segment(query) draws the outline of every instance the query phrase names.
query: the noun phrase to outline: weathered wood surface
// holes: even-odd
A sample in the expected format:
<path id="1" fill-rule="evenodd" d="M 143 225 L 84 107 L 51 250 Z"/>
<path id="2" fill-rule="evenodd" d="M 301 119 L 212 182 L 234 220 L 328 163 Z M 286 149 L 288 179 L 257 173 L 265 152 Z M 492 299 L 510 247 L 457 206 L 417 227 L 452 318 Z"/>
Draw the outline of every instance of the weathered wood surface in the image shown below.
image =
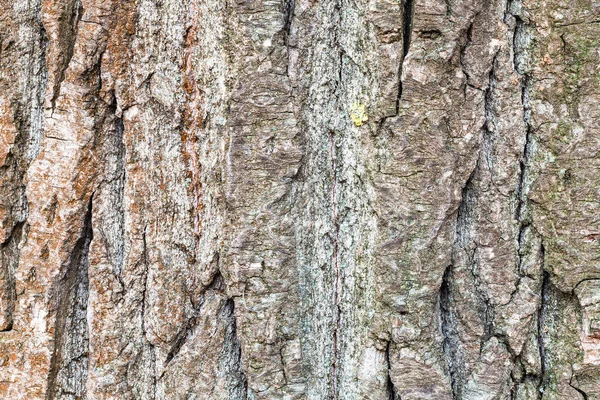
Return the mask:
<path id="1" fill-rule="evenodd" d="M 600 399 L 600 2 L 595 0 L 0 0 L 0 399 L 402 399 Z"/>

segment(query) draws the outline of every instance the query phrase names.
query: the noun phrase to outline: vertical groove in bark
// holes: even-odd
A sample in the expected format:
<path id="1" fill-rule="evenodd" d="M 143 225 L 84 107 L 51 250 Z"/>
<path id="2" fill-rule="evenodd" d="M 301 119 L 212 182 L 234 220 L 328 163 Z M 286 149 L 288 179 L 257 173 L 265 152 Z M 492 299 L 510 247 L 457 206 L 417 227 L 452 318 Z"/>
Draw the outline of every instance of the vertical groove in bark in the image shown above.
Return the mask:
<path id="1" fill-rule="evenodd" d="M 34 2 L 35 11 L 36 37 L 32 38 L 33 44 L 30 54 L 34 59 L 29 62 L 28 69 L 27 87 L 28 93 L 25 94 L 29 100 L 30 113 L 29 118 L 27 141 L 28 142 L 25 154 L 25 158 L 28 164 L 38 155 L 41 149 L 41 143 L 44 133 L 43 121 L 44 117 L 44 101 L 47 89 L 48 73 L 46 62 L 46 57 L 49 41 L 46 32 L 42 23 L 41 10 L 41 0 Z"/>
<path id="2" fill-rule="evenodd" d="M 64 266 L 55 288 L 56 316 L 54 339 L 54 349 L 51 360 L 48 381 L 47 400 L 86 398 L 86 384 L 88 372 L 88 354 L 89 338 L 87 316 L 87 310 L 89 290 L 89 279 L 88 275 L 89 261 L 88 257 L 90 244 L 93 239 L 92 216 L 92 196 L 89 201 L 84 220 L 81 236 L 76 241 L 69 260 Z"/>
<path id="3" fill-rule="evenodd" d="M 26 239 L 28 231 L 28 203 L 26 195 L 25 178 L 30 163 L 39 151 L 39 145 L 43 131 L 43 104 L 47 75 L 45 61 L 47 39 L 41 22 L 40 3 L 35 1 L 28 3 L 25 16 L 11 14 L 16 11 L 9 6 L 10 2 L 5 4 L 5 9 L 0 12 L 2 23 L 0 27 L 0 67 L 7 75 L 0 76 L 0 103 L 11 104 L 0 112 L 1 121 L 12 120 L 12 125 L 2 125 L 3 131 L 0 136 L 0 205 L 0 331 L 10 331 L 13 327 L 13 316 L 17 297 L 15 285 L 15 272 L 18 268 L 20 256 L 20 246 Z M 21 71 L 11 72 L 17 64 L 23 67 Z M 21 22 L 23 26 L 11 26 L 9 19 L 13 23 Z"/>
<path id="4" fill-rule="evenodd" d="M 118 210 L 117 216 L 118 220 L 119 237 L 120 239 L 117 244 L 115 264 L 116 268 L 115 273 L 124 292 L 127 286 L 123 280 L 123 268 L 125 261 L 125 223 L 124 200 L 125 193 L 126 171 L 125 161 L 126 159 L 126 147 L 123 140 L 124 130 L 124 123 L 122 117 L 117 117 L 115 123 L 116 138 L 117 162 L 116 171 L 118 199 L 116 206 Z"/>
<path id="5" fill-rule="evenodd" d="M 0 328 L 0 332 L 11 331 L 13 327 L 13 314 L 15 307 L 15 302 L 17 297 L 16 292 L 15 279 L 14 274 L 18 266 L 19 258 L 19 245 L 24 234 L 25 222 L 21 221 L 16 223 L 9 236 L 4 242 L 0 244 L 0 261 L 2 269 L 0 272 L 3 285 L 0 289 L 2 296 L 2 305 L 3 319 Z"/>
<path id="6" fill-rule="evenodd" d="M 388 394 L 388 400 L 401 400 L 398 394 L 391 377 L 391 367 L 390 352 L 390 348 L 391 342 L 388 342 L 385 351 L 385 358 L 387 370 L 387 387 L 386 387 Z"/>
<path id="7" fill-rule="evenodd" d="M 221 313 L 221 317 L 227 322 L 227 327 L 222 358 L 221 362 L 224 366 L 224 369 L 227 374 L 228 380 L 227 385 L 229 393 L 228 398 L 232 400 L 244 400 L 248 399 L 248 384 L 242 363 L 241 347 L 237 333 L 237 327 L 235 313 L 235 301 L 231 298 L 226 301 Z"/>
<path id="8" fill-rule="evenodd" d="M 58 38 L 60 47 L 64 51 L 61 61 L 58 65 L 52 91 L 51 107 L 53 113 L 57 100 L 60 95 L 61 86 L 65 78 L 65 74 L 74 53 L 75 43 L 77 38 L 78 26 L 83 14 L 83 5 L 81 0 L 72 0 L 65 5 L 59 18 Z"/>
<path id="9" fill-rule="evenodd" d="M 338 378 L 337 374 L 338 368 L 338 338 L 340 329 L 342 313 L 340 302 L 340 291 L 341 287 L 340 276 L 340 269 L 338 257 L 339 249 L 339 243 L 340 223 L 338 218 L 337 209 L 338 202 L 337 195 L 337 155 L 335 141 L 335 131 L 330 131 L 331 143 L 331 149 L 330 154 L 333 179 L 331 193 L 332 215 L 332 219 L 334 226 L 333 249 L 333 272 L 334 276 L 333 289 L 334 294 L 333 305 L 335 308 L 335 327 L 333 333 L 333 352 L 331 381 L 332 399 L 335 399 L 337 395 L 337 382 Z M 343 55 L 340 52 L 340 75 L 342 68 L 342 59 Z M 341 84 L 341 75 L 338 83 Z"/>
<path id="10" fill-rule="evenodd" d="M 282 30 L 284 35 L 284 41 L 289 53 L 290 39 L 293 17 L 294 19 L 295 4 L 295 0 L 283 0 L 282 2 L 283 10 L 284 22 Z"/>
<path id="11" fill-rule="evenodd" d="M 187 340 L 192 334 L 198 323 L 200 309 L 204 302 L 204 298 L 206 291 L 211 290 L 225 291 L 223 278 L 220 272 L 217 272 L 213 277 L 211 281 L 200 295 L 200 301 L 194 307 L 194 312 L 192 316 L 188 318 L 177 334 L 172 342 L 164 362 L 163 369 L 167 368 L 169 363 L 176 357 Z"/>
<path id="12" fill-rule="evenodd" d="M 152 386 L 152 391 L 154 394 L 153 398 L 156 399 L 157 383 L 158 380 L 156 368 L 156 349 L 153 343 L 149 340 L 146 325 L 146 314 L 148 290 L 149 270 L 147 235 L 147 226 L 144 226 L 142 234 L 142 253 L 141 257 L 144 269 L 143 270 L 143 281 L 141 297 L 141 325 L 140 327 L 145 345 L 149 347 L 151 358 L 151 363 L 153 366 L 152 377 L 153 375 Z"/>
<path id="13" fill-rule="evenodd" d="M 541 289 L 541 300 L 537 322 L 537 342 L 540 360 L 540 374 L 538 388 L 538 395 L 540 400 L 543 396 L 544 391 L 547 365 L 545 344 L 544 340 L 546 332 L 547 324 L 546 317 L 548 310 L 549 295 L 550 277 L 548 272 L 543 271 L 543 277 Z"/>
<path id="14" fill-rule="evenodd" d="M 402 0 L 403 9 L 402 10 L 403 19 L 402 24 L 402 56 L 399 61 L 398 72 L 398 92 L 396 104 L 396 111 L 395 116 L 399 116 L 400 103 L 402 99 L 402 90 L 403 92 L 402 81 L 403 67 L 404 61 L 410 49 L 412 34 L 413 19 L 416 0 Z"/>
<path id="15" fill-rule="evenodd" d="M 441 329 L 444 338 L 442 344 L 448 370 L 450 377 L 453 399 L 460 399 L 461 388 L 459 383 L 461 367 L 460 344 L 460 339 L 458 335 L 456 323 L 452 310 L 453 305 L 452 284 L 452 267 L 450 264 L 444 273 L 440 290 L 440 297 L 439 302 Z"/>

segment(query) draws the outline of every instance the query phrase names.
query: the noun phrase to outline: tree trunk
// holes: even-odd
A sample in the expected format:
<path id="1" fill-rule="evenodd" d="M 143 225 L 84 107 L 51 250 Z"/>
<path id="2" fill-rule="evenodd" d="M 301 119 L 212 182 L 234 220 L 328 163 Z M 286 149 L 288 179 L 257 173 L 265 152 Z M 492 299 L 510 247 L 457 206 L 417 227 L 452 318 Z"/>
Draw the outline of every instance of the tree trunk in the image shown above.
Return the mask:
<path id="1" fill-rule="evenodd" d="M 600 3 L 596 0 L 262 0 L 0 0 L 0 397 L 4 399 L 370 399 L 377 400 L 456 399 L 600 399 Z"/>

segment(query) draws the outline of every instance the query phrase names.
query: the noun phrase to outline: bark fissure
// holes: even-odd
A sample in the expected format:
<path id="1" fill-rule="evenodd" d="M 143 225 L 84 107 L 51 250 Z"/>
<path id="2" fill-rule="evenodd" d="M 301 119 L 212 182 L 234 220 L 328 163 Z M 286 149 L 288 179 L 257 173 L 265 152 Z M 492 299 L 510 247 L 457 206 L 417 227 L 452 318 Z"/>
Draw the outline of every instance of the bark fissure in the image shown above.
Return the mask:
<path id="1" fill-rule="evenodd" d="M 441 327 L 441 331 L 444 339 L 442 345 L 451 382 L 452 392 L 454 399 L 459 399 L 461 394 L 460 377 L 461 372 L 464 368 L 461 351 L 461 345 L 457 330 L 457 326 L 452 309 L 454 301 L 452 291 L 452 264 L 446 268 L 443 276 L 439 294 L 440 298 L 439 300 Z"/>
<path id="2" fill-rule="evenodd" d="M 54 338 L 54 349 L 51 359 L 48 381 L 47 400 L 60 398 L 67 393 L 79 398 L 85 398 L 88 369 L 89 335 L 88 328 L 87 313 L 89 290 L 89 278 L 88 274 L 89 262 L 88 258 L 90 245 L 93 239 L 92 212 L 93 193 L 88 203 L 83 225 L 81 236 L 77 239 L 70 257 L 62 269 L 60 278 L 55 287 L 56 320 Z"/>
<path id="3" fill-rule="evenodd" d="M 333 226 L 333 247 L 332 251 L 333 285 L 333 305 L 334 309 L 333 346 L 333 356 L 331 362 L 331 380 L 330 384 L 331 388 L 330 399 L 337 399 L 339 362 L 338 358 L 340 341 L 340 333 L 342 317 L 342 310 L 340 302 L 340 291 L 342 287 L 339 260 L 339 249 L 340 219 L 338 215 L 338 170 L 341 166 L 338 163 L 338 149 L 336 141 L 336 133 L 343 134 L 339 126 L 340 120 L 336 117 L 334 127 L 329 132 L 329 148 L 330 166 L 332 178 L 330 200 L 331 198 L 331 215 Z M 334 32 L 334 44 L 337 55 L 337 77 L 333 94 L 335 97 L 335 110 L 337 116 L 340 112 L 340 99 L 343 92 L 342 87 L 344 80 L 343 72 L 344 68 L 344 56 L 345 52 L 340 40 L 342 22 L 342 0 L 335 1 L 335 8 L 338 20 L 338 27 Z"/>
<path id="4" fill-rule="evenodd" d="M 544 271 L 541 289 L 541 299 L 537 322 L 537 342 L 540 360 L 540 376 L 538 386 L 538 398 L 541 399 L 543 394 L 546 383 L 545 381 L 547 366 L 546 351 L 544 339 L 547 327 L 546 322 L 546 317 L 548 310 L 550 280 L 550 276 L 548 272 Z"/>
<path id="5" fill-rule="evenodd" d="M 587 393 L 578 387 L 574 385 L 573 384 L 572 379 L 573 381 L 573 373 L 569 381 L 569 386 L 575 390 L 581 395 L 584 400 L 588 400 L 589 397 L 588 397 Z"/>
<path id="6" fill-rule="evenodd" d="M 22 85 L 17 91 L 18 96 L 12 100 L 11 108 L 0 111 L 0 119 L 10 117 L 6 114 L 11 112 L 12 124 L 7 131 L 7 136 L 0 134 L 0 153 L 7 151 L 5 157 L 0 163 L 0 227 L 9 231 L 8 235 L 1 237 L 3 243 L 0 247 L 0 306 L 0 331 L 12 331 L 14 309 L 17 298 L 14 275 L 20 261 L 20 244 L 27 236 L 28 228 L 27 221 L 29 210 L 25 182 L 26 174 L 31 161 L 38 153 L 42 135 L 43 107 L 47 73 L 45 63 L 45 56 L 47 43 L 38 8 L 29 19 L 31 36 L 20 38 L 31 42 L 26 51 L 18 61 L 25 66 L 25 82 L 12 82 L 16 74 L 9 79 L 0 76 L 0 86 L 3 96 L 11 85 Z M 2 59 L 0 66 L 4 66 L 4 62 L 10 62 L 16 51 L 4 42 L 3 32 L 0 31 L 0 52 Z M 14 128 L 16 132 L 11 144 L 9 132 Z M 7 97 L 2 97 L 0 101 L 7 101 Z"/>
<path id="7" fill-rule="evenodd" d="M 403 0 L 402 5 L 403 5 L 402 38 L 402 56 L 399 63 L 398 70 L 398 92 L 397 96 L 395 116 L 399 116 L 400 103 L 402 99 L 403 89 L 402 78 L 405 59 L 410 49 L 412 34 L 413 18 L 414 16 L 415 0 Z"/>
<path id="8" fill-rule="evenodd" d="M 229 298 L 224 305 L 223 310 L 226 314 L 226 318 L 230 320 L 226 333 L 224 354 L 227 356 L 225 361 L 227 366 L 229 383 L 229 398 L 233 400 L 245 400 L 250 398 L 249 393 L 248 381 L 243 367 L 242 358 L 242 351 L 241 344 L 238 338 L 237 331 L 237 325 L 235 313 L 235 299 Z"/>
<path id="9" fill-rule="evenodd" d="M 471 78 L 464 64 L 464 60 L 466 56 L 466 52 L 467 48 L 471 45 L 472 41 L 472 33 L 474 22 L 472 21 L 469 25 L 466 31 L 464 34 L 466 39 L 465 43 L 461 46 L 459 58 L 459 62 L 461 67 L 461 70 L 464 75 L 466 80 L 464 88 L 464 93 L 465 99 L 467 96 L 467 87 L 476 88 L 474 89 L 479 89 L 471 84 L 470 81 Z"/>
<path id="10" fill-rule="evenodd" d="M 283 5 L 283 13 L 284 21 L 283 25 L 284 41 L 289 53 L 291 29 L 295 8 L 295 0 L 283 0 L 282 7 Z"/>
<path id="11" fill-rule="evenodd" d="M 390 350 L 391 342 L 388 341 L 385 352 L 385 357 L 387 368 L 387 384 L 388 400 L 401 400 L 398 394 L 394 384 L 391 377 L 391 367 Z"/>
<path id="12" fill-rule="evenodd" d="M 115 273 L 124 293 L 126 289 L 126 285 L 123 279 L 123 270 L 125 254 L 125 220 L 124 210 L 126 173 L 125 163 L 126 155 L 126 147 L 123 140 L 124 130 L 124 123 L 122 117 L 117 117 L 115 121 L 115 144 L 117 155 L 117 163 L 115 177 L 117 181 L 116 188 L 118 192 L 118 223 L 119 235 L 120 239 L 117 244 L 115 264 Z"/>
<path id="13" fill-rule="evenodd" d="M 59 45 L 63 47 L 64 52 L 57 73 L 53 87 L 51 102 L 52 115 L 55 108 L 56 102 L 60 94 L 61 87 L 64 80 L 66 72 L 73 56 L 76 42 L 79 23 L 83 14 L 83 5 L 81 0 L 75 0 L 68 4 L 60 17 L 59 36 Z"/>
<path id="14" fill-rule="evenodd" d="M 335 321 L 335 325 L 333 333 L 333 349 L 332 372 L 331 384 L 332 398 L 336 398 L 337 394 L 337 380 L 338 358 L 338 344 L 341 321 L 340 290 L 340 275 L 338 255 L 339 250 L 338 246 L 340 226 L 337 213 L 337 171 L 335 137 L 333 130 L 330 134 L 331 146 L 330 152 L 331 162 L 331 167 L 333 175 L 333 180 L 331 192 L 332 210 L 332 215 L 334 226 L 333 249 L 334 288 L 333 289 L 334 293 Z M 340 68 L 341 71 L 341 63 Z"/>
<path id="15" fill-rule="evenodd" d="M 0 328 L 0 332 L 7 332 L 13 330 L 13 315 L 15 307 L 15 303 L 17 298 L 15 276 L 15 271 L 18 266 L 20 253 L 19 248 L 19 244 L 23 236 L 26 222 L 22 221 L 16 223 L 12 229 L 8 237 L 0 246 L 0 260 L 2 267 L 3 281 L 2 294 L 5 305 L 2 311 L 4 314 L 4 321 Z"/>
<path id="16" fill-rule="evenodd" d="M 202 292 L 198 302 L 194 302 L 191 304 L 196 304 L 193 311 L 193 315 L 189 318 L 187 320 L 176 336 L 166 357 L 163 367 L 165 370 L 168 365 L 179 353 L 182 347 L 193 333 L 194 330 L 198 323 L 199 313 L 204 301 L 204 297 L 207 290 L 214 290 L 223 291 L 223 279 L 219 271 L 213 276 L 212 280 Z"/>
<path id="17" fill-rule="evenodd" d="M 150 347 L 151 358 L 151 362 L 153 366 L 152 377 L 152 388 L 153 398 L 156 399 L 157 386 L 158 380 L 156 369 L 156 346 L 149 340 L 146 327 L 146 318 L 147 296 L 150 264 L 149 266 L 147 235 L 147 225 L 143 227 L 142 238 L 142 251 L 141 260 L 143 267 L 142 290 L 140 297 L 141 297 L 141 304 L 140 311 L 141 315 L 140 328 L 142 338 L 146 346 Z"/>

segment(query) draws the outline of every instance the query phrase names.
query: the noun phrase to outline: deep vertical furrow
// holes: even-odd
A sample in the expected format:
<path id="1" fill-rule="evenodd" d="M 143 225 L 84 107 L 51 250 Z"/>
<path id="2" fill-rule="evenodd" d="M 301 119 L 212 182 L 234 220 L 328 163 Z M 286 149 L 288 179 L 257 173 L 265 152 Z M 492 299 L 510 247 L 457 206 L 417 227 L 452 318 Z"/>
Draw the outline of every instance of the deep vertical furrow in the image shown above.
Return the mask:
<path id="1" fill-rule="evenodd" d="M 528 245 L 525 233 L 532 225 L 528 199 L 531 183 L 530 163 L 533 156 L 534 147 L 533 136 L 533 129 L 531 123 L 531 114 L 530 95 L 532 79 L 529 63 L 528 45 L 531 39 L 527 24 L 518 13 L 521 7 L 519 0 L 508 0 L 507 5 L 508 14 L 514 18 L 514 25 L 512 46 L 513 68 L 516 73 L 520 75 L 521 83 L 521 102 L 525 137 L 519 165 L 519 173 L 516 190 L 517 204 L 515 217 L 519 224 L 518 240 L 518 272 L 521 277 L 523 273 L 524 250 Z M 545 384 L 547 366 L 545 341 L 546 317 L 549 299 L 550 274 L 544 270 L 544 250 L 543 242 L 540 249 L 542 273 L 539 277 L 541 284 L 540 303 L 536 322 L 537 328 L 536 334 L 540 363 L 539 377 L 535 376 L 538 382 L 537 398 L 542 400 Z"/>
<path id="2" fill-rule="evenodd" d="M 84 220 L 82 232 L 76 242 L 69 259 L 62 269 L 60 278 L 55 287 L 56 320 L 54 338 L 54 349 L 51 360 L 48 383 L 47 399 L 75 399 L 86 398 L 86 384 L 88 372 L 88 350 L 89 340 L 87 316 L 89 281 L 88 273 L 89 263 L 88 259 L 90 244 L 93 239 L 92 216 L 92 196 L 89 201 Z"/>
<path id="3" fill-rule="evenodd" d="M 513 34 L 513 68 L 521 77 L 521 102 L 523 109 L 523 120 L 526 130 L 526 135 L 520 163 L 520 172 L 517 187 L 517 203 L 516 217 L 520 222 L 521 226 L 520 233 L 522 237 L 522 232 L 530 223 L 526 216 L 527 210 L 528 178 L 528 166 L 532 150 L 532 128 L 530 122 L 530 113 L 529 94 L 531 83 L 531 77 L 528 70 L 528 61 L 529 57 L 526 50 L 530 39 L 527 30 L 526 24 L 519 15 L 511 14 L 515 20 L 515 26 Z M 517 8 L 517 1 L 508 1 L 508 7 L 509 13 L 514 11 L 511 9 Z"/>
<path id="4" fill-rule="evenodd" d="M 145 345 L 149 348 L 151 356 L 151 363 L 153 367 L 152 391 L 154 394 L 153 398 L 156 399 L 157 383 L 157 373 L 155 365 L 156 363 L 156 349 L 153 343 L 148 338 L 146 326 L 147 297 L 149 276 L 149 261 L 148 254 L 147 231 L 147 226 L 144 226 L 142 237 L 142 250 L 141 261 L 144 267 L 143 274 L 143 283 L 141 295 L 141 315 L 140 328 Z"/>
<path id="5" fill-rule="evenodd" d="M 14 275 L 19 263 L 20 255 L 20 242 L 26 238 L 28 230 L 28 203 L 26 195 L 25 178 L 30 163 L 39 150 L 39 144 L 42 135 L 43 105 L 46 82 L 45 54 L 47 42 L 40 18 L 40 3 L 31 2 L 27 6 L 25 18 L 21 15 L 14 15 L 15 9 L 6 6 L 0 13 L 0 18 L 3 22 L 0 31 L 0 106 L 10 101 L 10 108 L 0 107 L 0 126 L 3 130 L 0 134 L 0 331 L 10 331 L 13 327 L 13 315 L 17 298 Z M 22 66 L 21 70 L 11 70 L 17 65 Z M 18 29 L 14 23 L 22 23 Z"/>
<path id="6" fill-rule="evenodd" d="M 59 39 L 61 47 L 65 50 L 60 61 L 59 69 L 56 73 L 51 100 L 51 106 L 54 111 L 57 99 L 60 95 L 61 86 L 65 78 L 66 71 L 73 56 L 77 34 L 78 26 L 83 13 L 83 6 L 80 0 L 73 0 L 65 6 L 59 22 Z"/>
<path id="7" fill-rule="evenodd" d="M 335 325 L 333 333 L 333 350 L 334 356 L 332 362 L 332 376 L 331 381 L 332 399 L 335 399 L 337 395 L 337 386 L 338 356 L 338 350 L 341 319 L 340 294 L 340 275 L 338 255 L 339 249 L 339 231 L 340 229 L 337 212 L 337 174 L 335 137 L 333 131 L 330 133 L 331 143 L 330 151 L 331 165 L 333 177 L 333 181 L 331 190 L 332 216 L 335 231 L 333 241 L 333 263 L 334 283 L 333 288 L 334 296 L 335 318 Z"/>
<path id="8" fill-rule="evenodd" d="M 399 113 L 400 102 L 402 98 L 402 94 L 403 90 L 402 81 L 403 67 L 404 61 L 409 51 L 411 42 L 415 0 L 403 0 L 403 12 L 402 35 L 403 54 L 398 67 L 398 92 L 396 106 L 396 117 Z"/>
<path id="9" fill-rule="evenodd" d="M 333 251 L 332 258 L 333 280 L 333 296 L 334 318 L 333 341 L 333 357 L 331 367 L 331 399 L 338 399 L 338 376 L 340 368 L 339 364 L 342 311 L 340 301 L 342 285 L 340 270 L 339 250 L 340 228 L 340 221 L 338 215 L 338 205 L 339 197 L 338 192 L 341 188 L 338 185 L 338 169 L 344 165 L 338 166 L 338 149 L 336 145 L 337 134 L 342 138 L 344 133 L 340 130 L 338 117 L 336 119 L 334 129 L 329 131 L 330 141 L 330 161 L 332 181 L 331 186 L 331 205 L 332 209 L 331 219 L 334 231 L 333 234 Z M 340 109 L 341 105 L 340 101 L 343 90 L 342 86 L 344 81 L 343 71 L 344 65 L 344 52 L 341 43 L 342 30 L 338 28 L 335 32 L 334 44 L 338 62 L 336 66 L 338 73 L 334 92 L 336 108 L 335 112 L 339 115 L 344 112 Z M 343 0 L 336 0 L 335 7 L 339 20 L 339 26 L 342 26 L 343 13 L 342 15 Z"/>
<path id="10" fill-rule="evenodd" d="M 386 347 L 385 356 L 388 374 L 387 377 L 387 384 L 388 400 L 400 400 L 398 394 L 391 377 L 391 367 L 390 352 L 390 348 L 391 342 L 388 342 Z"/>
<path id="11" fill-rule="evenodd" d="M 247 379 L 245 375 L 242 363 L 241 345 L 238 338 L 237 331 L 237 327 L 235 313 L 235 303 L 233 299 L 228 299 L 219 316 L 227 321 L 227 328 L 225 336 L 222 364 L 224 370 L 227 374 L 228 384 L 228 398 L 232 400 L 244 400 L 248 399 L 248 390 Z"/>
<path id="12" fill-rule="evenodd" d="M 540 400 L 543 394 L 545 385 L 546 385 L 545 378 L 547 368 L 545 340 L 545 331 L 547 324 L 546 317 L 548 309 L 550 278 L 549 273 L 544 271 L 541 289 L 541 300 L 537 322 L 537 334 L 538 348 L 540 359 L 540 377 L 538 389 L 538 395 Z"/>
<path id="13" fill-rule="evenodd" d="M 408 53 L 410 47 L 411 41 L 414 11 L 415 0 L 403 0 L 403 56 L 405 57 Z"/>
<path id="14" fill-rule="evenodd" d="M 294 15 L 295 4 L 295 0 L 283 0 L 282 4 L 283 8 L 283 12 L 284 22 L 283 26 L 284 40 L 285 44 L 289 47 L 290 43 L 289 42 L 291 31 L 292 22 Z"/>
<path id="15" fill-rule="evenodd" d="M 118 197 L 115 206 L 118 210 L 117 217 L 117 223 L 120 240 L 116 243 L 117 247 L 115 250 L 115 273 L 123 290 L 125 290 L 126 286 L 123 280 L 123 269 L 125 253 L 125 221 L 124 204 L 126 173 L 125 161 L 126 157 L 126 147 L 123 141 L 124 127 L 123 119 L 119 117 L 115 121 L 115 150 L 117 154 L 116 176 L 117 180 L 115 191 Z"/>
<path id="16" fill-rule="evenodd" d="M 19 258 L 19 251 L 18 246 L 22 238 L 25 222 L 18 222 L 13 228 L 9 236 L 0 246 L 0 256 L 2 280 L 3 285 L 0 289 L 2 296 L 2 305 L 3 319 L 0 331 L 10 331 L 13 327 L 13 314 L 15 306 L 16 296 L 16 291 L 14 273 L 18 266 Z"/>
<path id="17" fill-rule="evenodd" d="M 460 394 L 459 375 L 460 371 L 459 348 L 460 343 L 456 328 L 456 322 L 453 315 L 452 309 L 453 305 L 452 284 L 452 266 L 449 266 L 444 273 L 440 290 L 440 296 L 439 305 L 440 309 L 441 329 L 444 338 L 442 346 L 446 358 L 446 362 L 451 382 L 453 398 L 456 399 L 460 398 Z"/>

